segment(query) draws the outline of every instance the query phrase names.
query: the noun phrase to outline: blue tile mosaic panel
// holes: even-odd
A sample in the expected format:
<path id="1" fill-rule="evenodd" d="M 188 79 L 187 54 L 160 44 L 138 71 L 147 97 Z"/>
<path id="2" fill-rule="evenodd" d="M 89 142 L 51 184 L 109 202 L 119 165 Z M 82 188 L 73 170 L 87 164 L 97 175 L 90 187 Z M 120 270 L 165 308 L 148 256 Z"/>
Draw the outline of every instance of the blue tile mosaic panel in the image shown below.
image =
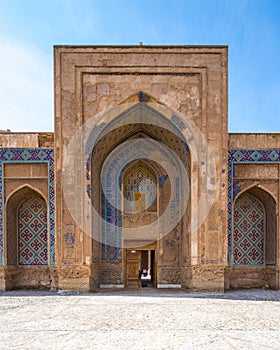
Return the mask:
<path id="1" fill-rule="evenodd" d="M 261 201 L 245 192 L 236 201 L 234 208 L 234 220 L 233 243 L 233 265 L 264 265 L 264 236 L 265 214 L 265 208 Z"/>
<path id="2" fill-rule="evenodd" d="M 55 266 L 55 207 L 54 172 L 54 150 L 51 148 L 2 148 L 0 151 L 0 265 L 4 265 L 4 255 L 3 218 L 3 206 L 5 202 L 2 173 L 3 163 L 46 163 L 48 166 L 48 173 L 49 177 L 48 186 L 48 218 L 50 250 L 49 251 L 49 261 L 51 266 Z"/>
<path id="3" fill-rule="evenodd" d="M 47 210 L 45 202 L 37 196 L 37 197 L 26 200 L 19 208 L 18 213 L 18 265 L 48 265 L 48 241 L 47 218 Z"/>

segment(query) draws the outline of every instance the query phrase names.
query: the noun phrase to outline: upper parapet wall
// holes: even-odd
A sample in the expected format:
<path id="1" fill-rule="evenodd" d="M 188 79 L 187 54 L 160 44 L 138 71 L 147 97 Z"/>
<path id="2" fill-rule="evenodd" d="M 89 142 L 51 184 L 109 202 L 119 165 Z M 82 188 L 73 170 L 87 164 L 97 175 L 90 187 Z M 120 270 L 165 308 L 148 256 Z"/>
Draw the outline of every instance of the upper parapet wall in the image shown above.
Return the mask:
<path id="1" fill-rule="evenodd" d="M 229 149 L 280 149 L 280 133 L 229 133 L 229 140 L 228 138 Z"/>
<path id="2" fill-rule="evenodd" d="M 4 131 L 0 131 L 0 147 L 5 148 L 38 148 L 42 147 L 51 148 L 54 146 L 54 133 L 50 132 L 16 132 Z"/>
<path id="3" fill-rule="evenodd" d="M 138 44 L 140 45 L 54 45 L 55 49 L 59 48 L 76 49 L 85 49 L 90 50 L 96 48 L 107 48 L 109 49 L 113 48 L 114 49 L 118 48 L 123 49 L 130 49 L 141 48 L 141 50 L 146 48 L 151 49 L 151 48 L 160 49 L 170 49 L 174 50 L 174 48 L 188 48 L 186 49 L 193 48 L 203 49 L 220 48 L 228 48 L 228 45 L 146 45 L 142 45 Z"/>
<path id="4" fill-rule="evenodd" d="M 76 46 L 58 45 L 54 47 L 55 93 L 55 124 L 56 142 L 60 142 L 63 128 L 63 141 L 65 147 L 78 129 L 88 120 L 99 113 L 106 111 L 140 91 L 144 91 L 156 100 L 174 110 L 186 115 L 189 120 L 193 121 L 215 147 L 214 152 L 218 150 L 217 140 L 223 139 L 222 149 L 227 149 L 227 86 L 228 46 L 187 46 L 182 45 L 174 46 L 152 46 L 147 45 L 117 46 Z"/>

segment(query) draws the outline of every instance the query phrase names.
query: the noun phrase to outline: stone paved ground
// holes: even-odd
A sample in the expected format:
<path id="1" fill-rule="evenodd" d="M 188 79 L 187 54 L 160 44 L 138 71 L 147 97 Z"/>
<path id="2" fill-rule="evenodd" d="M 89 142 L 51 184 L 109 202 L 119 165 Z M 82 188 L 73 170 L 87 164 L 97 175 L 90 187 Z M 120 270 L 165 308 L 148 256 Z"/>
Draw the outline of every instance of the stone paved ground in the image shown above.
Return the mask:
<path id="1" fill-rule="evenodd" d="M 82 294 L 65 292 L 27 291 L 17 291 L 0 293 L 0 349 L 100 349 L 104 350 L 135 349 L 224 349 L 280 349 L 280 292 L 260 290 L 226 292 L 225 294 L 210 294 L 188 293 L 181 291 L 143 289 L 135 291 L 113 291 L 102 293 Z"/>

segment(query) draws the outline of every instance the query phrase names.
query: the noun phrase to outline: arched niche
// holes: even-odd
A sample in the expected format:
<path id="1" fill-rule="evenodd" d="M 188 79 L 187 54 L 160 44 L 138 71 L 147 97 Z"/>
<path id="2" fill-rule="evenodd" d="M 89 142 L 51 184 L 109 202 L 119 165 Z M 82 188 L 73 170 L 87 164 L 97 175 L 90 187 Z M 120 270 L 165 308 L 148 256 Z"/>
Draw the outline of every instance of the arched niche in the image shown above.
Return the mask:
<path id="1" fill-rule="evenodd" d="M 93 264 L 99 267 L 95 278 L 99 281 L 99 285 L 122 285 L 124 281 L 125 251 L 127 247 L 142 247 L 148 244 L 155 244 L 154 248 L 158 254 L 157 267 L 170 264 L 170 276 L 176 275 L 181 258 L 188 262 L 190 254 L 190 237 L 187 233 L 187 228 L 190 222 L 190 205 L 181 219 L 162 237 L 157 230 L 140 229 L 143 226 L 155 223 L 173 204 L 175 214 L 171 220 L 175 221 L 179 205 L 181 189 L 181 182 L 182 176 L 176 175 L 172 185 L 166 168 L 156 159 L 149 158 L 149 149 L 155 148 L 161 155 L 158 160 L 166 158 L 170 160 L 170 167 L 174 167 L 176 174 L 180 173 L 179 161 L 186 170 L 186 173 L 190 174 L 191 161 L 189 148 L 184 137 L 173 121 L 150 106 L 138 104 L 118 115 L 107 124 L 98 135 L 98 128 L 93 129 L 97 140 L 87 161 L 87 170 L 86 178 L 90 189 L 88 193 L 92 206 L 103 220 L 97 217 L 91 216 L 92 237 L 97 238 L 88 243 L 92 245 Z M 122 211 L 123 205 L 122 193 L 124 180 L 130 169 L 138 164 L 153 174 L 157 189 L 156 202 L 141 213 L 129 213 Z M 140 139 L 143 141 L 143 146 L 138 154 L 139 149 L 133 144 Z M 171 198 L 171 188 L 174 188 L 173 194 L 175 198 Z M 117 175 L 119 168 L 122 176 Z M 90 149 L 90 139 L 87 147 Z M 164 252 L 160 256 L 159 251 Z M 138 233 L 129 232 L 130 230 Z"/>
<path id="2" fill-rule="evenodd" d="M 89 195 L 91 200 L 91 203 L 97 212 L 104 218 L 104 214 L 102 212 L 101 187 L 101 171 L 106 160 L 114 150 L 126 142 L 139 139 L 139 138 L 156 141 L 165 145 L 175 153 L 185 167 L 187 172 L 190 173 L 190 153 L 188 147 L 184 141 L 168 129 L 154 125 L 150 125 L 139 123 L 117 127 L 116 129 L 110 130 L 98 141 L 92 152 L 90 162 L 90 171 L 87 175 L 89 179 L 91 192 Z M 162 173 L 160 176 L 159 187 L 166 181 L 166 175 L 161 168 L 158 172 Z M 92 227 L 96 228 L 99 223 L 93 220 Z M 98 237 L 99 235 L 94 233 L 92 237 Z"/>
<path id="3" fill-rule="evenodd" d="M 24 186 L 12 194 L 8 199 L 6 207 L 6 235 L 7 257 L 7 265 L 16 265 L 20 266 L 27 265 L 48 265 L 48 238 L 47 215 L 47 209 L 46 202 L 42 195 L 35 190 L 28 186 Z"/>
<path id="4" fill-rule="evenodd" d="M 276 237 L 277 229 L 276 204 L 272 196 L 266 191 L 258 187 L 254 186 L 239 195 L 235 201 L 234 208 L 234 222 L 233 253 L 233 261 L 236 266 L 259 266 L 276 265 L 276 251 L 277 241 Z"/>

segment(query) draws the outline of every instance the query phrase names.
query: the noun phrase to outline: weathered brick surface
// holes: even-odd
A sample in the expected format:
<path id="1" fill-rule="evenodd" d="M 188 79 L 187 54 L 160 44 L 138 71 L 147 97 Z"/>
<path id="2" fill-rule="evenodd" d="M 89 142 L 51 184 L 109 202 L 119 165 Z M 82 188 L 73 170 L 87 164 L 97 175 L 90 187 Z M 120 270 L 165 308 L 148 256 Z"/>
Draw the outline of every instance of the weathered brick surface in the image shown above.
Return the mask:
<path id="1" fill-rule="evenodd" d="M 192 209 L 187 213 L 173 238 L 157 244 L 157 266 L 169 264 L 179 271 L 181 264 L 199 264 L 208 260 L 210 264 L 226 265 L 226 248 L 224 238 L 226 234 L 226 212 L 227 192 L 226 183 L 227 147 L 227 47 L 69 47 L 57 46 L 55 50 L 55 93 L 56 107 L 55 118 L 56 148 L 57 228 L 63 238 L 69 220 L 61 192 L 61 172 L 64 152 L 74 134 L 83 123 L 97 113 L 105 111 L 125 101 L 133 102 L 133 96 L 142 90 L 155 100 L 167 106 L 173 111 L 185 114 L 198 128 L 214 154 L 217 171 L 224 169 L 224 178 L 218 178 L 216 202 L 203 226 L 192 235 L 188 237 L 188 227 L 200 197 L 201 185 L 199 177 L 199 169 L 193 159 L 190 168 L 192 187 L 191 197 Z M 97 171 L 104 160 L 104 154 L 121 141 L 122 135 L 126 136 L 133 125 L 129 126 L 113 136 L 106 135 L 99 146 L 100 151 L 95 150 L 95 159 L 92 169 L 92 175 L 95 179 L 94 184 L 98 187 Z M 85 263 L 85 254 L 91 261 L 92 247 L 88 239 L 85 234 L 82 240 L 76 240 L 73 252 L 78 265 Z M 171 273 L 162 280 L 159 273 L 157 282 L 171 283 L 180 279 Z M 63 259 L 64 243 L 60 240 L 57 253 L 58 262 Z M 89 243 L 84 248 L 84 255 L 79 253 L 83 244 L 83 240 Z M 175 141 L 169 146 L 176 151 Z M 155 135 L 157 131 L 154 127 L 149 131 Z M 170 137 L 162 142 L 170 143 Z M 80 166 L 73 164 L 74 168 Z M 184 253 L 181 257 L 180 250 Z M 182 281 L 186 285 L 188 281 Z"/>
<path id="2" fill-rule="evenodd" d="M 268 207 L 267 215 L 274 218 L 265 222 L 268 230 L 276 228 L 277 234 L 269 243 L 274 248 L 267 253 L 268 263 L 275 266 L 251 267 L 227 267 L 228 149 L 280 149 L 280 133 L 254 134 L 228 133 L 227 124 L 228 101 L 227 96 L 227 46 L 122 46 L 118 47 L 92 46 L 56 46 L 54 50 L 55 90 L 55 133 L 15 133 L 8 131 L 0 131 L 0 147 L 6 148 L 27 147 L 55 147 L 56 213 L 56 268 L 34 267 L 27 269 L 8 266 L 0 270 L 0 289 L 29 287 L 36 288 L 50 287 L 85 291 L 97 289 L 101 285 L 125 285 L 127 281 L 126 253 L 122 251 L 122 260 L 119 264 L 102 258 L 99 232 L 92 241 L 92 234 L 85 233 L 75 221 L 66 204 L 63 193 L 62 170 L 69 143 L 79 128 L 99 113 L 106 116 L 104 120 L 107 124 L 118 117 L 114 110 L 124 111 L 141 101 L 155 105 L 167 111 L 165 117 L 170 122 L 179 117 L 193 123 L 206 142 L 214 158 L 216 179 L 216 193 L 214 202 L 205 222 L 196 230 L 190 231 L 190 224 L 195 221 L 198 205 L 203 195 L 201 172 L 207 160 L 197 161 L 194 149 L 187 149 L 181 139 L 168 129 L 142 122 L 119 126 L 102 136 L 93 151 L 93 157 L 87 173 L 83 177 L 83 184 L 77 182 L 76 176 L 86 171 L 83 160 L 74 161 L 69 168 L 69 178 L 73 179 L 73 193 L 85 192 L 90 186 L 91 203 L 101 215 L 101 186 L 100 175 L 105 161 L 112 152 L 125 141 L 140 138 L 152 139 L 161 142 L 171 149 L 184 165 L 189 176 L 190 194 L 189 205 L 180 222 L 163 238 L 155 231 L 153 239 L 143 229 L 143 235 L 135 240 L 140 248 L 155 250 L 155 285 L 176 285 L 201 290 L 222 290 L 230 288 L 265 287 L 280 288 L 279 267 L 280 263 L 279 226 L 279 216 L 272 214 L 280 212 L 280 162 L 256 162 L 249 165 L 238 164 L 235 169 L 235 177 L 241 193 L 256 187 L 265 191 L 275 200 L 275 207 Z M 35 190 L 47 200 L 48 196 L 48 176 L 46 164 L 8 164 L 3 165 L 3 185 L 5 189 L 5 199 L 25 186 Z M 169 206 L 171 184 L 168 178 L 157 190 L 157 211 L 146 211 L 140 214 L 126 213 L 123 218 L 123 228 L 132 229 L 157 220 Z M 98 231 L 99 222 L 92 223 L 92 210 L 81 202 L 72 204 L 87 229 Z M 159 178 L 165 174 L 165 168 L 151 160 L 150 164 Z M 14 222 L 11 226 L 16 233 L 15 214 L 4 208 L 4 214 L 7 220 Z M 207 189 L 214 185 L 210 180 Z M 19 194 L 19 201 L 25 200 Z M 129 240 L 129 234 L 122 238 Z M 79 149 L 77 142 L 74 148 Z"/>

